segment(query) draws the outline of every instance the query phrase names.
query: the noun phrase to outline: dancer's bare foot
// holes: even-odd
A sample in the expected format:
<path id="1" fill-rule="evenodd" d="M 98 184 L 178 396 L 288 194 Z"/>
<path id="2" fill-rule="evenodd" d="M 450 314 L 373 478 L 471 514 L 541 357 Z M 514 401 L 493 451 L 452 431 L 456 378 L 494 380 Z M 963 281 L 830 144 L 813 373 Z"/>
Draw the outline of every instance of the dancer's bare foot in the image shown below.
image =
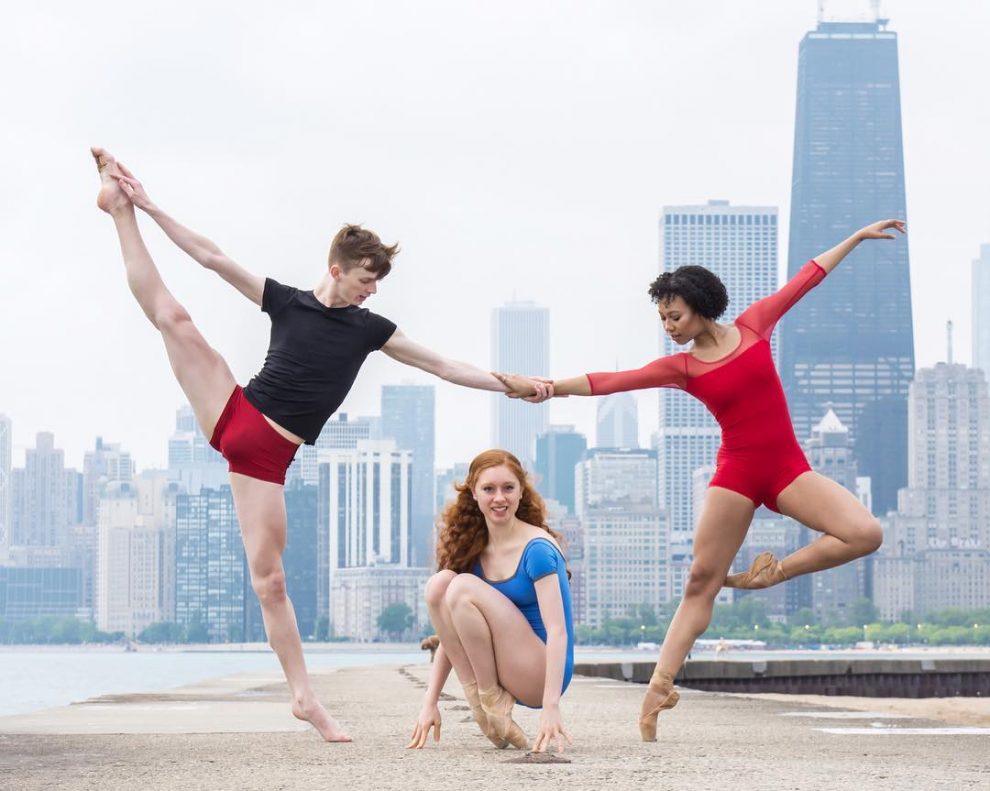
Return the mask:
<path id="1" fill-rule="evenodd" d="M 351 742 L 352 739 L 318 701 L 315 697 L 307 701 L 298 701 L 293 703 L 292 710 L 293 715 L 298 719 L 309 722 L 319 733 L 326 742 Z"/>
<path id="2" fill-rule="evenodd" d="M 104 149 L 99 147 L 92 147 L 91 152 L 97 166 L 101 180 L 101 186 L 97 198 L 97 206 L 102 210 L 111 214 L 131 206 L 131 202 L 119 184 L 118 179 L 123 175 L 112 155 Z"/>

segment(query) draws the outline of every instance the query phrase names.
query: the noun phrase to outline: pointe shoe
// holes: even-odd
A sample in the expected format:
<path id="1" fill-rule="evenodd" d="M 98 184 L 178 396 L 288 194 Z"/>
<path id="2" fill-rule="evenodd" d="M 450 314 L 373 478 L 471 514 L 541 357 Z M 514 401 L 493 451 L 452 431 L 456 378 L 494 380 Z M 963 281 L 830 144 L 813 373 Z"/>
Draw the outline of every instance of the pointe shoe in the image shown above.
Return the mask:
<path id="1" fill-rule="evenodd" d="M 723 584 L 724 587 L 747 589 L 760 589 L 767 588 L 788 580 L 787 576 L 784 570 L 782 561 L 776 559 L 772 552 L 767 551 L 760 554 L 756 557 L 748 571 L 727 576 Z"/>
<path id="2" fill-rule="evenodd" d="M 482 706 L 479 695 L 478 687 L 476 682 L 470 682 L 462 685 L 466 699 L 469 705 L 474 719 L 483 734 L 499 749 L 505 749 L 508 745 L 508 741 L 497 734 L 494 726 L 489 719 Z"/>
<path id="3" fill-rule="evenodd" d="M 679 693 L 673 689 L 673 676 L 667 673 L 661 672 L 657 666 L 652 675 L 648 691 L 659 696 L 659 701 L 647 709 L 645 699 L 639 722 L 641 737 L 644 742 L 655 742 L 657 738 L 657 722 L 658 716 L 661 711 L 673 708 L 679 702 Z"/>
<path id="4" fill-rule="evenodd" d="M 528 741 L 524 733 L 517 723 L 512 719 L 511 714 L 515 701 L 510 693 L 498 686 L 490 690 L 479 691 L 480 702 L 489 722 L 493 727 L 497 736 L 518 749 L 525 749 L 528 745 Z"/>

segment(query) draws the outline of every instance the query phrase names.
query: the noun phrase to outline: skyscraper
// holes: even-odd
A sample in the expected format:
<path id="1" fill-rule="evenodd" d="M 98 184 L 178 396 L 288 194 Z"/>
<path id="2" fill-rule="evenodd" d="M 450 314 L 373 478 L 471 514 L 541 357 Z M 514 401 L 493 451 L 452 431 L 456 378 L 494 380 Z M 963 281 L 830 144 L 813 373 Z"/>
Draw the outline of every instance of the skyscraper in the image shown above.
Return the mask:
<path id="1" fill-rule="evenodd" d="M 286 483 L 284 491 L 287 521 L 287 543 L 282 557 L 285 573 L 287 590 L 292 602 L 300 634 L 305 639 L 315 634 L 317 618 L 318 556 L 318 532 L 320 528 L 317 517 L 318 487 L 307 485 L 299 480 Z"/>
<path id="2" fill-rule="evenodd" d="M 0 414 L 0 559 L 4 556 L 9 546 L 11 523 L 11 494 L 10 487 L 12 456 L 12 420 L 5 415 Z"/>
<path id="3" fill-rule="evenodd" d="M 11 486 L 11 545 L 48 546 L 60 546 L 69 520 L 67 482 L 63 450 L 54 448 L 54 435 L 49 432 L 38 432 L 35 447 L 26 450 L 24 468 L 12 471 Z"/>
<path id="4" fill-rule="evenodd" d="M 719 276 L 728 290 L 730 301 L 724 320 L 730 321 L 752 303 L 774 292 L 777 286 L 777 211 L 775 207 L 757 206 L 730 206 L 729 201 L 711 200 L 704 206 L 664 206 L 661 223 L 662 239 L 662 271 L 669 272 L 683 265 L 703 265 Z M 720 429 L 704 405 L 685 393 L 663 387 L 659 392 L 660 412 L 658 439 L 661 505 L 667 510 L 671 530 L 683 537 L 690 535 L 696 521 L 691 478 L 693 471 L 714 461 L 720 439 Z M 662 355 L 681 351 L 665 334 L 662 340 Z M 776 353 L 776 337 L 772 347 Z"/>
<path id="5" fill-rule="evenodd" d="M 657 505 L 657 453 L 652 450 L 589 449 L 575 470 L 577 511 L 580 521 L 583 578 L 580 589 L 582 598 L 576 608 L 585 617 L 584 626 L 599 627 L 608 619 L 638 614 L 643 606 L 655 612 L 668 600 L 664 571 L 667 537 L 665 514 Z"/>
<path id="6" fill-rule="evenodd" d="M 874 598 L 884 618 L 898 618 L 905 610 L 925 613 L 951 607 L 974 609 L 990 606 L 990 393 L 983 371 L 952 363 L 938 363 L 932 368 L 919 369 L 910 388 L 908 418 L 908 486 L 900 491 L 898 509 L 886 519 L 884 543 L 874 563 Z"/>
<path id="7" fill-rule="evenodd" d="M 990 244 L 982 244 L 980 248 L 980 257 L 972 262 L 972 333 L 973 367 L 982 370 L 987 378 L 990 379 Z"/>
<path id="8" fill-rule="evenodd" d="M 536 442 L 536 452 L 535 469 L 538 480 L 537 487 L 544 499 L 553 499 L 565 506 L 569 514 L 575 514 L 575 466 L 581 459 L 587 445 L 584 435 L 575 431 L 574 426 L 551 425 L 547 432 L 538 436 Z"/>
<path id="9" fill-rule="evenodd" d="M 513 302 L 492 311 L 492 369 L 498 372 L 543 375 L 549 371 L 549 310 L 530 302 Z M 547 430 L 549 409 L 546 403 L 535 405 L 516 399 L 509 399 L 501 394 L 493 394 L 492 429 L 492 445 L 514 454 L 527 469 L 533 470 L 536 437 Z"/>
<path id="10" fill-rule="evenodd" d="M 596 447 L 631 448 L 638 448 L 638 406 L 636 396 L 632 392 L 616 393 L 597 399 L 597 420 Z"/>
<path id="11" fill-rule="evenodd" d="M 229 485 L 215 489 L 203 488 L 197 495 L 179 495 L 176 504 L 176 579 L 176 622 L 211 642 L 240 641 L 249 633 L 249 606 L 252 600 L 257 605 L 252 589 L 231 492 Z"/>
<path id="12" fill-rule="evenodd" d="M 855 601 L 872 593 L 872 557 L 868 556 L 813 574 L 797 578 L 789 583 L 797 588 L 799 607 L 811 605 L 820 620 L 830 615 L 845 623 Z M 811 436 L 802 444 L 809 462 L 815 471 L 833 480 L 856 495 L 858 486 L 857 464 L 852 452 L 848 428 L 843 425 L 834 411 L 830 409 L 812 431 Z"/>
<path id="13" fill-rule="evenodd" d="M 129 482 L 134 478 L 135 466 L 128 451 L 122 450 L 120 444 L 105 443 L 101 437 L 97 437 L 94 450 L 85 452 L 83 466 L 83 488 L 82 523 L 89 525 L 96 524 L 98 520 L 97 507 L 102 489 L 109 484 L 120 482 Z"/>
<path id="14" fill-rule="evenodd" d="M 875 508 L 879 514 L 895 507 L 896 492 L 907 480 L 907 390 L 914 373 L 910 280 L 907 239 L 861 245 L 817 288 L 812 291 L 784 318 L 781 327 L 781 372 L 797 436 L 806 438 L 829 404 L 850 432 L 861 473 L 871 476 Z M 788 259 L 788 272 L 791 277 L 811 258 L 869 222 L 886 218 L 906 218 L 898 66 L 897 35 L 885 29 L 886 19 L 872 22 L 821 22 L 800 43 Z"/>
<path id="15" fill-rule="evenodd" d="M 431 542 L 434 517 L 435 409 L 435 388 L 431 385 L 384 385 L 381 391 L 381 424 L 382 438 L 395 440 L 397 448 L 412 451 L 411 465 L 412 487 L 411 515 L 412 565 L 429 566 L 431 559 Z"/>

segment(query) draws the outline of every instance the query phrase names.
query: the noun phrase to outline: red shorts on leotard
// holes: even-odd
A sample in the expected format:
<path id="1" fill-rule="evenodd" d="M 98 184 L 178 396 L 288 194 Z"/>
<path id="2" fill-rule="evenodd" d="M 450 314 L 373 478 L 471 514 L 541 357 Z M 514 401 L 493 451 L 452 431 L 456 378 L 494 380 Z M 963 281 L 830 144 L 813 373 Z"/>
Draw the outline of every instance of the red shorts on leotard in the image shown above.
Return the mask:
<path id="1" fill-rule="evenodd" d="M 729 489 L 750 499 L 757 507 L 764 505 L 778 513 L 777 496 L 800 475 L 812 469 L 800 447 L 795 443 L 782 443 L 777 447 L 754 453 L 734 452 L 724 447 L 720 448 L 717 456 L 716 469 L 709 485 Z"/>
<path id="2" fill-rule="evenodd" d="M 228 462 L 230 471 L 260 480 L 284 485 L 286 471 L 298 448 L 297 444 L 278 433 L 268 422 L 259 410 L 244 397 L 242 388 L 238 385 L 232 393 L 215 427 L 210 443 Z"/>

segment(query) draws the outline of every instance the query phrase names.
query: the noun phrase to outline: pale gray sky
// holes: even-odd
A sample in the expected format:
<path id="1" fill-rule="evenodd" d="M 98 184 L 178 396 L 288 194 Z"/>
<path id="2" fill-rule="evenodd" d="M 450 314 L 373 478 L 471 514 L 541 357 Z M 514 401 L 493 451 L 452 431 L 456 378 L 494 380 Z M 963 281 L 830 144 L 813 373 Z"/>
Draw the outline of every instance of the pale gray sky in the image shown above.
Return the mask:
<path id="1" fill-rule="evenodd" d="M 658 269 L 658 217 L 662 206 L 725 198 L 736 204 L 777 204 L 782 217 L 781 266 L 785 267 L 798 42 L 815 23 L 815 0 L 422 2 L 137 3 L 96 1 L 8 5 L 0 35 L 0 131 L 7 177 L 0 195 L 0 411 L 14 419 L 15 465 L 38 430 L 51 430 L 73 466 L 98 435 L 129 447 L 141 467 L 163 464 L 175 409 L 182 401 L 158 338 L 128 293 L 110 221 L 93 206 L 97 180 L 86 147 L 105 145 L 138 173 L 157 202 L 181 221 L 206 234 L 249 269 L 304 288 L 319 280 L 331 234 L 345 221 L 364 222 L 404 250 L 370 308 L 394 319 L 407 334 L 447 355 L 488 367 L 490 310 L 514 296 L 551 307 L 551 375 L 639 365 L 657 355 L 657 322 L 644 290 Z M 884 10 L 899 37 L 916 357 L 922 367 L 945 357 L 945 320 L 955 320 L 957 359 L 970 360 L 969 267 L 981 244 L 990 242 L 990 107 L 988 96 L 990 4 L 973 0 L 885 0 Z M 269 320 L 235 291 L 174 249 L 150 222 L 145 235 L 167 282 L 243 383 L 258 370 L 266 349 Z M 489 444 L 489 396 L 437 382 L 437 464 L 469 459 Z M 374 354 L 342 409 L 355 414 L 377 414 L 381 383 L 433 380 Z M 594 434 L 594 401 L 571 399 L 554 401 L 550 418 Z M 656 396 L 640 395 L 642 440 L 656 427 Z"/>

